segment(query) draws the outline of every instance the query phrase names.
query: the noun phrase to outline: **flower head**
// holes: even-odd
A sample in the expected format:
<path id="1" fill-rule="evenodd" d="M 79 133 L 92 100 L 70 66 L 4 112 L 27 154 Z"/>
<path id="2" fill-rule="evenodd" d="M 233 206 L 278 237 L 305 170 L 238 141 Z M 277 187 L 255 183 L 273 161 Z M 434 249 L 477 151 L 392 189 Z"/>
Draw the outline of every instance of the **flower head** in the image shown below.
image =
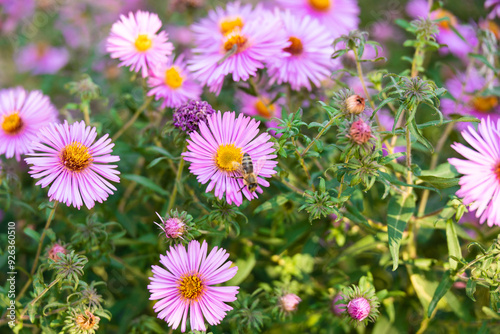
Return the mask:
<path id="1" fill-rule="evenodd" d="M 489 8 L 491 11 L 489 15 L 488 16 L 489 19 L 494 19 L 495 17 L 499 17 L 500 19 L 500 0 L 486 0 L 484 6 L 486 7 L 484 8 Z"/>
<path id="2" fill-rule="evenodd" d="M 322 81 L 330 76 L 332 71 L 336 65 L 337 60 L 332 60 L 331 56 L 334 51 L 332 44 L 332 39 L 326 27 L 320 24 L 319 21 L 309 16 L 299 17 L 294 16 L 288 11 L 280 14 L 285 32 L 285 37 L 290 44 L 283 49 L 288 55 L 288 57 L 271 58 L 268 62 L 268 71 L 272 82 L 276 81 L 279 85 L 284 82 L 290 83 L 292 89 L 297 90 L 304 88 L 311 90 L 312 86 L 320 86 Z"/>
<path id="3" fill-rule="evenodd" d="M 298 305 L 301 301 L 301 298 L 300 298 L 296 295 L 292 293 L 288 293 L 279 298 L 279 302 L 281 307 L 283 311 L 287 312 L 291 312 L 296 310 L 298 306 Z"/>
<path id="4" fill-rule="evenodd" d="M 269 128 L 278 128 L 278 122 L 274 118 L 280 115 L 281 106 L 284 102 L 282 98 L 279 99 L 272 103 L 270 95 L 264 92 L 261 92 L 259 97 L 253 96 L 241 91 L 237 93 L 236 98 L 239 103 L 241 112 L 246 115 L 251 116 L 259 116 L 267 120 L 264 124 Z"/>
<path id="5" fill-rule="evenodd" d="M 227 112 L 223 114 L 219 111 L 208 117 L 207 123 L 200 123 L 199 131 L 192 132 L 188 141 L 188 151 L 183 154 L 185 160 L 191 162 L 189 169 L 197 178 L 201 184 L 209 183 L 206 189 L 207 193 L 215 188 L 215 196 L 221 199 L 226 193 L 226 201 L 230 204 L 234 203 L 238 206 L 242 204 L 242 192 L 248 200 L 258 197 L 256 192 L 263 193 L 261 186 L 269 186 L 269 182 L 264 179 L 276 173 L 274 167 L 278 164 L 273 159 L 277 157 L 268 133 L 259 134 L 259 122 L 240 114 L 236 119 L 235 112 Z M 251 160 L 255 177 L 252 186 L 257 191 L 250 191 L 244 180 L 238 177 L 242 176 L 239 168 L 245 155 Z"/>
<path id="6" fill-rule="evenodd" d="M 22 48 L 19 53 L 15 58 L 15 60 L 18 70 L 22 72 L 30 72 L 35 75 L 46 74 L 52 74 L 56 73 L 68 63 L 69 59 L 69 53 L 67 49 L 62 47 L 53 47 L 45 43 L 41 42 L 36 44 L 30 44 Z"/>
<path id="7" fill-rule="evenodd" d="M 173 49 L 172 43 L 168 42 L 167 34 L 164 32 L 157 33 L 162 24 L 157 14 L 141 11 L 137 11 L 134 15 L 131 11 L 128 16 L 121 15 L 120 20 L 114 23 L 107 41 L 106 49 L 110 54 L 111 58 L 117 58 L 121 61 L 120 66 L 130 66 L 132 71 L 141 72 L 143 78 L 148 76 L 148 69 L 157 64 L 165 64 L 168 56 L 172 53 Z"/>
<path id="8" fill-rule="evenodd" d="M 67 249 L 62 245 L 58 243 L 56 243 L 52 245 L 48 252 L 48 258 L 54 261 L 58 261 L 60 257 L 59 257 L 58 253 L 67 254 Z"/>
<path id="9" fill-rule="evenodd" d="M 350 139 L 356 144 L 361 145 L 366 144 L 370 139 L 374 137 L 372 131 L 370 124 L 363 119 L 364 118 L 360 118 L 353 122 L 350 127 L 347 136 Z"/>
<path id="10" fill-rule="evenodd" d="M 360 11 L 356 0 L 277 0 L 283 8 L 291 10 L 293 14 L 300 16 L 310 16 L 319 20 L 322 24 L 326 26 L 332 38 L 336 38 L 341 35 L 346 34 L 350 31 L 356 29 L 359 23 L 359 18 L 358 16 Z"/>
<path id="11" fill-rule="evenodd" d="M 500 199 L 500 121 L 493 122 L 488 116 L 478 126 L 477 132 L 470 126 L 461 133 L 464 138 L 472 147 L 472 149 L 460 143 L 454 143 L 451 147 L 467 159 L 465 160 L 454 158 L 448 160 L 461 174 L 465 174 L 460 179 L 459 183 L 461 187 L 457 192 L 457 196 L 463 197 L 463 203 L 469 206 L 470 210 L 475 211 L 475 216 L 480 218 L 480 224 L 487 222 L 488 226 L 500 225 L 500 211 L 497 204 Z"/>
<path id="12" fill-rule="evenodd" d="M 39 91 L 28 92 L 20 87 L 0 90 L 0 154 L 5 154 L 6 158 L 10 158 L 14 156 L 20 161 L 20 155 L 32 152 L 31 143 L 36 138 L 39 129 L 53 122 L 56 122 L 58 113 L 48 97 L 44 95 Z"/>
<path id="13" fill-rule="evenodd" d="M 171 57 L 166 64 L 158 64 L 152 69 L 148 80 L 148 85 L 152 88 L 148 93 L 149 96 L 155 96 L 156 101 L 163 97 L 162 108 L 168 107 L 173 108 L 177 108 L 191 100 L 199 100 L 202 90 L 202 88 L 192 79 L 189 71 L 187 70 L 183 55 L 180 55 L 174 62 Z"/>
<path id="14" fill-rule="evenodd" d="M 147 286 L 151 294 L 150 300 L 160 300 L 155 304 L 154 309 L 158 314 L 158 318 L 165 320 L 169 326 L 176 330 L 181 323 L 181 331 L 185 333 L 188 313 L 190 314 L 190 325 L 192 330 L 206 331 L 204 317 L 210 325 L 218 325 L 227 313 L 233 308 L 224 303 L 235 301 L 239 288 L 235 286 L 218 287 L 214 285 L 228 281 L 235 275 L 238 269 L 231 261 L 225 262 L 230 255 L 223 249 L 213 248 L 207 257 L 207 244 L 204 240 L 202 244 L 194 240 L 188 244 L 187 251 L 185 247 L 179 244 L 171 247 L 165 256 L 160 254 L 160 262 L 165 268 L 156 265 L 152 266 L 153 277 L 150 277 L 151 283 Z"/>
<path id="15" fill-rule="evenodd" d="M 115 165 L 108 164 L 119 161 L 119 157 L 111 155 L 113 146 L 107 134 L 95 142 L 97 132 L 95 127 L 86 126 L 83 121 L 69 125 L 66 120 L 63 124 L 52 124 L 40 130 L 37 135 L 37 141 L 33 142 L 32 148 L 35 152 L 25 159 L 27 163 L 32 165 L 29 172 L 33 178 L 40 179 L 36 184 L 45 187 L 51 184 L 48 194 L 51 201 L 56 200 L 79 209 L 84 204 L 89 210 L 95 205 L 95 201 L 102 203 L 116 188 L 106 180 L 119 182 L 118 172 Z"/>
<path id="16" fill-rule="evenodd" d="M 205 45 L 199 42 L 194 50 L 195 54 L 189 62 L 189 68 L 197 79 L 204 85 L 208 86 L 211 92 L 219 93 L 222 87 L 225 76 L 231 74 L 234 81 L 245 81 L 257 74 L 257 70 L 264 68 L 267 61 L 288 56 L 284 49 L 290 45 L 285 36 L 281 20 L 277 16 L 270 12 L 262 10 L 258 17 L 245 23 L 242 28 L 236 27 L 222 36 L 215 42 Z"/>
<path id="17" fill-rule="evenodd" d="M 78 308 L 70 310 L 69 314 L 65 320 L 64 332 L 72 334 L 95 334 L 99 326 L 100 318 L 88 309 L 84 310 Z"/>
<path id="18" fill-rule="evenodd" d="M 343 297 L 343 304 L 339 305 L 339 308 L 344 316 L 352 323 L 356 325 L 363 323 L 366 324 L 369 320 L 374 322 L 378 316 L 379 312 L 378 310 L 379 304 L 378 299 L 375 295 L 375 292 L 373 288 L 369 288 L 368 290 L 364 291 L 357 286 L 353 285 L 354 286 L 346 288 L 342 291 Z"/>
<path id="19" fill-rule="evenodd" d="M 345 101 L 346 108 L 349 113 L 354 114 L 359 114 L 363 112 L 365 108 L 365 99 L 359 95 L 355 94 L 348 97 Z"/>
<path id="20" fill-rule="evenodd" d="M 164 218 L 157 213 L 161 223 L 155 223 L 164 233 L 167 239 L 184 239 L 186 235 L 192 227 L 192 223 L 193 217 L 185 212 L 184 211 L 180 213 L 176 210 L 172 210 L 171 212 L 167 214 Z"/>
<path id="21" fill-rule="evenodd" d="M 189 133 L 193 131 L 197 131 L 199 128 L 199 122 L 206 122 L 208 117 L 216 112 L 207 101 L 190 101 L 190 102 L 180 107 L 174 111 L 173 116 L 173 125 L 178 128 L 185 132 Z"/>

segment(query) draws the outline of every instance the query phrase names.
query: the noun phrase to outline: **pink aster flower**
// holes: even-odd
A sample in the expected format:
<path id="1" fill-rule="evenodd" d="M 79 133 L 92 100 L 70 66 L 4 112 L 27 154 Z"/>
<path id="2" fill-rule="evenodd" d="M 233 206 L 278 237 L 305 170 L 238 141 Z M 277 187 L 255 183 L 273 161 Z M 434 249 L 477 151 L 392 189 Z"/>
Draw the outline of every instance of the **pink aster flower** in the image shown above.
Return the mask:
<path id="1" fill-rule="evenodd" d="M 255 10 L 251 4 L 241 5 L 239 1 L 227 3 L 226 8 L 219 7 L 209 12 L 207 17 L 192 25 L 191 29 L 194 33 L 196 44 L 200 47 L 210 46 L 216 43 L 220 43 L 220 40 L 235 29 L 242 29 L 247 22 L 254 19 L 258 19 L 262 9 L 259 4 Z"/>
<path id="2" fill-rule="evenodd" d="M 191 100 L 199 100 L 203 89 L 191 77 L 191 73 L 187 70 L 183 54 L 174 61 L 172 56 L 166 63 L 160 63 L 153 67 L 148 78 L 148 84 L 151 88 L 147 95 L 154 96 L 156 100 L 163 98 L 162 108 L 168 107 L 171 108 L 177 108 Z"/>
<path id="3" fill-rule="evenodd" d="M 118 172 L 115 165 L 109 165 L 109 163 L 119 161 L 119 157 L 111 155 L 113 145 L 107 134 L 95 142 L 97 132 L 95 127 L 86 126 L 83 121 L 68 125 L 66 120 L 63 124 L 52 124 L 40 130 L 37 135 L 37 141 L 33 142 L 32 149 L 36 152 L 28 155 L 31 157 L 24 159 L 27 163 L 32 165 L 29 172 L 33 178 L 40 179 L 36 184 L 45 187 L 51 184 L 48 194 L 51 201 L 56 200 L 79 209 L 84 204 L 89 210 L 95 205 L 95 201 L 102 203 L 116 188 L 106 180 L 119 182 Z"/>
<path id="4" fill-rule="evenodd" d="M 268 61 L 268 72 L 271 78 L 271 82 L 277 82 L 279 85 L 285 82 L 289 83 L 294 90 L 300 90 L 301 88 L 312 89 L 312 85 L 317 87 L 321 85 L 321 81 L 329 77 L 336 66 L 336 61 L 332 60 L 331 56 L 334 51 L 331 37 L 327 29 L 316 20 L 308 16 L 299 18 L 292 15 L 287 11 L 281 15 L 287 39 L 291 44 L 284 49 L 289 55 L 289 57 L 283 58 L 273 58 Z"/>
<path id="5" fill-rule="evenodd" d="M 461 133 L 463 137 L 472 147 L 472 149 L 460 143 L 454 143 L 451 147 L 468 160 L 453 158 L 448 160 L 450 164 L 454 165 L 459 172 L 465 175 L 460 178 L 459 183 L 461 187 L 457 192 L 457 196 L 463 197 L 464 204 L 470 205 L 470 210 L 476 212 L 476 217 L 480 218 L 481 225 L 486 221 L 489 226 L 500 225 L 500 209 L 498 205 L 500 197 L 500 121 L 493 122 L 489 117 L 478 124 L 478 132 L 470 126 Z"/>
<path id="6" fill-rule="evenodd" d="M 207 45 L 199 45 L 193 50 L 195 54 L 189 63 L 189 69 L 194 72 L 195 77 L 204 85 L 208 86 L 211 92 L 220 93 L 225 75 L 231 74 L 234 81 L 245 81 L 256 74 L 258 69 L 263 69 L 267 60 L 289 56 L 284 49 L 290 45 L 284 33 L 281 21 L 278 17 L 270 12 L 262 10 L 259 18 L 246 22 L 242 28 L 236 27 L 230 32 L 224 35 L 218 42 Z"/>
<path id="7" fill-rule="evenodd" d="M 444 114 L 448 115 L 456 113 L 476 117 L 482 120 L 489 117 L 494 121 L 500 118 L 500 106 L 498 97 L 490 95 L 477 94 L 481 91 L 487 91 L 487 85 L 490 80 L 476 70 L 472 70 L 467 73 L 460 73 L 446 82 L 445 87 L 448 91 L 455 99 L 456 101 L 444 97 L 441 102 L 441 108 Z M 457 123 L 457 128 L 462 130 L 467 127 L 466 123 Z M 497 80 L 492 82 L 494 85 L 498 84 Z"/>
<path id="8" fill-rule="evenodd" d="M 157 64 L 166 63 L 168 56 L 173 52 L 173 43 L 167 42 L 168 38 L 164 31 L 158 32 L 162 24 L 157 14 L 141 11 L 137 11 L 134 15 L 131 11 L 128 16 L 121 15 L 120 20 L 114 23 L 107 41 L 106 51 L 110 53 L 111 58 L 117 58 L 121 61 L 120 66 L 130 66 L 132 71 L 138 72 L 141 71 L 144 79 L 148 74 L 148 69 Z"/>
<path id="9" fill-rule="evenodd" d="M 485 3 L 485 8 L 490 8 L 491 11 L 489 15 L 488 16 L 489 19 L 494 19 L 495 17 L 499 17 L 500 19 L 500 0 L 486 0 Z"/>
<path id="10" fill-rule="evenodd" d="M 158 318 L 165 320 L 169 326 L 176 330 L 181 323 L 181 332 L 185 332 L 188 312 L 191 330 L 207 331 L 203 318 L 212 326 L 218 324 L 232 308 L 224 303 L 235 301 L 239 286 L 213 286 L 227 281 L 234 277 L 238 269 L 231 261 L 225 262 L 229 256 L 224 249 L 215 247 L 211 251 L 207 257 L 207 244 L 204 240 L 202 244 L 193 239 L 188 245 L 187 249 L 182 245 L 173 246 L 166 252 L 166 256 L 160 254 L 160 262 L 165 268 L 156 265 L 152 266 L 153 277 L 149 277 L 152 283 L 147 286 L 151 294 L 150 300 L 160 300 L 154 305 L 154 309 L 158 314 Z"/>
<path id="11" fill-rule="evenodd" d="M 332 38 L 336 38 L 352 30 L 357 29 L 359 22 L 359 16 L 360 10 L 356 0 L 276 0 L 283 8 L 291 10 L 293 14 L 300 16 L 305 16 L 307 15 L 317 19 L 328 28 Z"/>
<path id="12" fill-rule="evenodd" d="M 32 141 L 37 138 L 37 134 L 40 128 L 57 121 L 58 110 L 52 104 L 49 98 L 38 91 L 28 92 L 20 87 L 8 89 L 0 90 L 0 154 L 5 154 L 6 158 L 12 158 L 14 155 L 19 162 L 21 154 L 32 153 L 31 145 Z"/>
<path id="13" fill-rule="evenodd" d="M 31 72 L 36 75 L 41 74 L 52 74 L 56 73 L 68 63 L 69 59 L 69 53 L 66 48 L 56 48 L 44 43 L 39 43 L 37 44 L 30 44 L 20 50 L 15 60 L 18 70 L 22 72 Z"/>
<path id="14" fill-rule="evenodd" d="M 281 110 L 281 105 L 285 104 L 282 98 L 280 98 L 275 102 L 271 104 L 271 96 L 263 91 L 260 95 L 260 98 L 245 93 L 241 91 L 237 93 L 236 98 L 240 105 L 240 111 L 244 114 L 250 116 L 259 116 L 267 120 L 265 123 L 266 126 L 270 128 L 278 128 L 278 122 L 274 118 L 280 116 Z"/>
<path id="15" fill-rule="evenodd" d="M 215 187 L 215 194 L 220 200 L 226 193 L 226 201 L 230 204 L 234 203 L 238 206 L 242 204 L 242 192 L 248 200 L 258 197 L 256 192 L 263 193 L 261 186 L 269 187 L 269 183 L 263 177 L 270 177 L 277 172 L 273 168 L 278 164 L 273 159 L 277 157 L 268 133 L 259 134 L 259 122 L 241 114 L 236 118 L 234 112 L 225 112 L 223 115 L 220 111 L 209 116 L 206 123 L 199 123 L 199 130 L 191 133 L 188 142 L 188 151 L 183 154 L 185 160 L 191 162 L 189 169 L 197 178 L 200 183 L 204 184 L 209 182 L 206 191 L 212 191 Z M 251 160 L 256 178 L 253 185 L 245 185 L 239 168 L 247 154 Z"/>

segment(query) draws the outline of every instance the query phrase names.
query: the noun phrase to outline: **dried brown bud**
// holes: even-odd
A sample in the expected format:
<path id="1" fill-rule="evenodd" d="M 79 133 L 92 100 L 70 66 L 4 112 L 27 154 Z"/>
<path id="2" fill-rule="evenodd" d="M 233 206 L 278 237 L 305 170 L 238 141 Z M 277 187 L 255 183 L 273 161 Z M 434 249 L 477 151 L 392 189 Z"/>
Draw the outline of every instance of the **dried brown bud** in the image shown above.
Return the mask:
<path id="1" fill-rule="evenodd" d="M 58 253 L 67 254 L 67 251 L 65 247 L 57 243 L 55 243 L 49 250 L 48 257 L 54 261 L 58 261 L 60 258 L 58 254 Z"/>
<path id="2" fill-rule="evenodd" d="M 86 330 L 97 329 L 100 318 L 91 313 L 89 310 L 85 310 L 85 315 L 83 314 L 79 314 L 76 319 L 76 323 L 80 328 L 82 330 Z"/>
<path id="3" fill-rule="evenodd" d="M 352 114 L 358 114 L 362 113 L 365 108 L 365 99 L 359 95 L 350 95 L 346 100 L 346 107 L 348 112 Z"/>
<path id="4" fill-rule="evenodd" d="M 372 132 L 370 125 L 363 120 L 364 119 L 360 119 L 352 123 L 352 124 L 349 130 L 348 138 L 349 138 L 353 141 L 359 145 L 362 145 L 366 143 L 373 137 Z"/>

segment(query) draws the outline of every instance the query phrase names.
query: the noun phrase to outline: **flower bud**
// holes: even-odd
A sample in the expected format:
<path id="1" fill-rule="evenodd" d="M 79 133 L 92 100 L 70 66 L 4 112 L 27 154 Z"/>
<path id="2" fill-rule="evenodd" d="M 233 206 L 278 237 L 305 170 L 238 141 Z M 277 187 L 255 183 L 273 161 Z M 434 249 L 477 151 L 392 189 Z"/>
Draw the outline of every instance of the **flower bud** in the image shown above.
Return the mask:
<path id="1" fill-rule="evenodd" d="M 185 105 L 175 110 L 173 114 L 173 125 L 178 128 L 187 133 L 193 132 L 198 130 L 200 122 L 206 122 L 208 116 L 214 113 L 215 111 L 208 102 L 204 101 L 191 101 Z"/>
<path id="2" fill-rule="evenodd" d="M 361 118 L 354 122 L 353 122 L 349 130 L 349 132 L 347 136 L 349 138 L 357 144 L 362 145 L 368 142 L 373 136 L 371 128 L 369 124 L 362 119 Z"/>
<path id="3" fill-rule="evenodd" d="M 157 212 L 157 214 L 161 221 L 161 224 L 155 223 L 156 224 L 164 231 L 167 238 L 168 239 L 172 238 L 175 239 L 181 237 L 184 233 L 186 229 L 186 225 L 183 221 L 183 220 L 178 217 L 170 217 L 162 218 Z"/>
<path id="4" fill-rule="evenodd" d="M 352 300 L 348 303 L 347 307 L 347 311 L 351 318 L 352 318 L 358 321 L 362 321 L 367 318 L 370 313 L 371 307 L 369 301 L 363 297 L 359 297 Z"/>
<path id="5" fill-rule="evenodd" d="M 280 304 L 283 310 L 287 312 L 291 312 L 296 310 L 301 300 L 297 295 L 290 293 L 283 296 L 279 299 Z"/>
<path id="6" fill-rule="evenodd" d="M 347 98 L 345 102 L 347 111 L 352 114 L 359 114 L 363 112 L 365 108 L 365 99 L 359 95 L 352 95 Z"/>
<path id="7" fill-rule="evenodd" d="M 82 313 L 76 316 L 75 322 L 78 328 L 82 331 L 88 331 L 95 330 L 98 328 L 98 324 L 100 320 L 100 318 L 96 316 L 88 310 L 87 311 L 86 309 L 85 314 Z"/>
<path id="8" fill-rule="evenodd" d="M 342 293 L 338 293 L 334 298 L 332 301 L 332 311 L 335 315 L 339 316 L 342 315 L 343 312 L 345 312 L 346 306 L 347 305 L 343 303 L 344 296 Z"/>
<path id="9" fill-rule="evenodd" d="M 60 257 L 58 254 L 58 253 L 67 254 L 67 252 L 66 248 L 61 245 L 57 243 L 55 243 L 49 250 L 48 254 L 48 258 L 52 259 L 53 261 L 57 261 L 61 258 Z"/>
<path id="10" fill-rule="evenodd" d="M 341 301 L 347 305 L 343 309 L 342 315 L 356 326 L 363 323 L 366 324 L 369 320 L 373 322 L 375 321 L 379 313 L 378 308 L 380 304 L 373 288 L 361 289 L 357 286 L 353 285 L 352 287 L 346 288 L 342 291 L 343 296 L 343 301 Z"/>

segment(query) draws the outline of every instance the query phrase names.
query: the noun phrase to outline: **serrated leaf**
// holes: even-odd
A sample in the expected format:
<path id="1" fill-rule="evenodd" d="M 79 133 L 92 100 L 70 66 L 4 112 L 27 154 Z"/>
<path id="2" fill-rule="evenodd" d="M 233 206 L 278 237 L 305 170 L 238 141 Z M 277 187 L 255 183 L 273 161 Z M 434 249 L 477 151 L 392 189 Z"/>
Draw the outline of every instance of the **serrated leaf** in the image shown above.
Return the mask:
<path id="1" fill-rule="evenodd" d="M 158 193 L 163 196 L 168 196 L 168 192 L 149 179 L 143 176 L 134 174 L 123 174 L 121 177 L 135 182 L 145 187 Z"/>
<path id="2" fill-rule="evenodd" d="M 427 316 L 430 318 L 432 314 L 438 303 L 441 299 L 449 290 L 453 284 L 453 280 L 450 275 L 450 271 L 446 271 L 441 281 L 437 287 L 435 291 L 432 299 L 429 305 Z"/>
<path id="3" fill-rule="evenodd" d="M 415 209 L 415 197 L 412 195 L 402 196 L 398 195 L 391 198 L 388 207 L 387 221 L 388 227 L 388 239 L 389 247 L 393 261 L 393 271 L 398 268 L 399 254 L 399 250 L 403 233 L 409 220 L 411 219 Z"/>
<path id="4" fill-rule="evenodd" d="M 460 246 L 454 223 L 450 218 L 446 224 L 446 233 L 448 249 L 449 254 L 450 258 L 449 259 L 450 267 L 452 270 L 456 270 L 458 266 L 458 262 L 453 257 L 457 259 L 462 259 L 462 255 Z"/>

